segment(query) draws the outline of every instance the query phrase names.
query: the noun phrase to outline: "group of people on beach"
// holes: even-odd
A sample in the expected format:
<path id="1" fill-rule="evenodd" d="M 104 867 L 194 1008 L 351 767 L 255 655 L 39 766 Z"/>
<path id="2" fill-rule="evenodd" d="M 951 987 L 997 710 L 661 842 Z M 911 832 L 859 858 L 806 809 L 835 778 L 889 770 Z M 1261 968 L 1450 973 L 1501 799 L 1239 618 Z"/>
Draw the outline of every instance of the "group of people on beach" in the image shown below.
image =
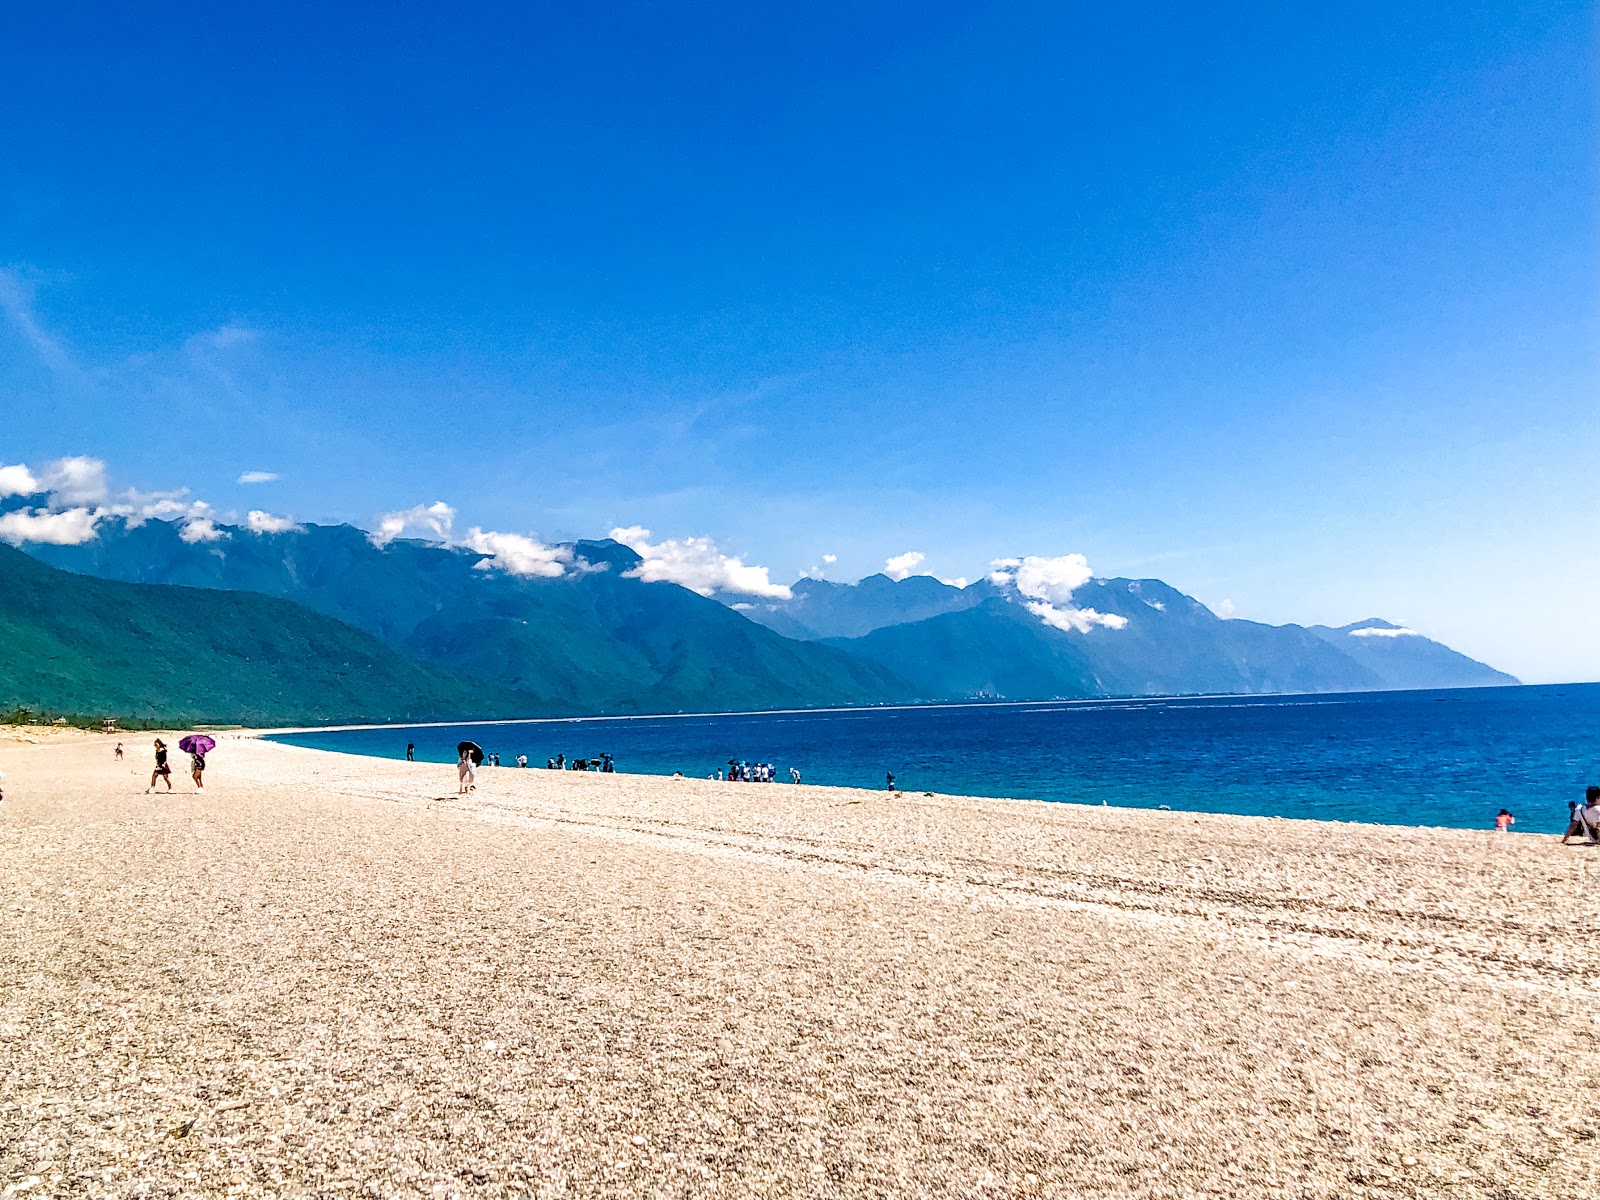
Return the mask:
<path id="1" fill-rule="evenodd" d="M 155 794 L 157 782 L 165 782 L 167 793 L 173 792 L 172 771 L 168 759 L 168 750 L 164 741 L 158 737 L 154 739 L 154 768 L 146 794 Z M 196 791 L 201 793 L 205 791 L 203 777 L 206 764 L 206 756 L 202 753 L 190 753 L 191 777 L 195 783 Z M 114 757 L 120 761 L 124 753 L 122 745 L 119 741 L 114 750 Z"/>
<path id="2" fill-rule="evenodd" d="M 707 777 L 712 779 L 745 782 L 770 783 L 776 781 L 776 767 L 770 763 L 729 759 L 725 774 L 724 769 L 719 768 Z M 792 784 L 801 782 L 801 772 L 792 766 L 789 770 Z"/>

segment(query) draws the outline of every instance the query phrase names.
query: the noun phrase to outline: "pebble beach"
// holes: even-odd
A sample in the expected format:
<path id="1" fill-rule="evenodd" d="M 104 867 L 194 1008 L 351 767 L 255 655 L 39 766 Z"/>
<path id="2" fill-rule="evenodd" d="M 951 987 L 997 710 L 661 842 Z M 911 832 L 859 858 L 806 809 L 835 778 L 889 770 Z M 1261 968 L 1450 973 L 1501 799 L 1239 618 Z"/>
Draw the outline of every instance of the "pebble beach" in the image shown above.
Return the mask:
<path id="1" fill-rule="evenodd" d="M 0 733 L 0 1197 L 998 1197 L 1561 1200 L 1600 1196 L 1600 944 L 1593 936 L 1600 852 L 1542 837 L 694 779 L 485 768 L 475 795 L 457 798 L 454 767 L 346 756 L 221 734 L 200 796 L 174 753 L 175 795 L 148 795 L 150 734 Z"/>

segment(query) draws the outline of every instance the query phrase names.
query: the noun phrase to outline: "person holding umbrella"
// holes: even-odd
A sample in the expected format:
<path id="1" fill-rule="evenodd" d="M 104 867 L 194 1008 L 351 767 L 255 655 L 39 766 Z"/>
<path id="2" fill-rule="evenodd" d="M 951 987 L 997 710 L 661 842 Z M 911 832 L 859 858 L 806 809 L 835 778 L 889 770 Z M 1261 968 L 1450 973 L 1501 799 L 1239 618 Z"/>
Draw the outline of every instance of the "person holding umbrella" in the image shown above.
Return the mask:
<path id="1" fill-rule="evenodd" d="M 484 761 L 484 752 L 475 742 L 464 741 L 458 744 L 458 795 L 463 795 L 475 790 L 476 768 Z"/>
<path id="2" fill-rule="evenodd" d="M 191 756 L 191 774 L 198 791 L 204 793 L 203 776 L 206 755 L 216 746 L 214 740 L 206 735 L 193 734 L 185 737 L 179 741 L 179 749 Z"/>

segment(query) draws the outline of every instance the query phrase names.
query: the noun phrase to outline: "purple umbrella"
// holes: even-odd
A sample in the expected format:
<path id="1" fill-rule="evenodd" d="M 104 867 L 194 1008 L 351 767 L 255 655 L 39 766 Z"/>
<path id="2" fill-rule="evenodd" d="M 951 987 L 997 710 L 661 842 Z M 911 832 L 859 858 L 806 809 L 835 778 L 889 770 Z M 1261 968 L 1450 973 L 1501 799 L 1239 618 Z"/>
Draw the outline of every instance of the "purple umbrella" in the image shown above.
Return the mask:
<path id="1" fill-rule="evenodd" d="M 210 736 L 194 734 L 186 736 L 179 741 L 179 750 L 186 753 L 204 756 L 215 748 L 215 742 Z"/>

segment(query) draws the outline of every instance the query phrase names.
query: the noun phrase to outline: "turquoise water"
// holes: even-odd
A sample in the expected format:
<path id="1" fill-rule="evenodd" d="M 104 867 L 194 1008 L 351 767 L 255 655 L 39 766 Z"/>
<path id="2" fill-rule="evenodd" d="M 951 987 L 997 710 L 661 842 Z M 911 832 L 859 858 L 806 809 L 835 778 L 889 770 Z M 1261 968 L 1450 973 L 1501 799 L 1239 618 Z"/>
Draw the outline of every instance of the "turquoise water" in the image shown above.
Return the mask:
<path id="1" fill-rule="evenodd" d="M 1548 686 L 1283 697 L 1232 697 L 981 705 L 683 717 L 558 720 L 280 735 L 276 740 L 323 749 L 396 758 L 414 741 L 419 759 L 453 764 L 458 740 L 473 739 L 508 765 L 522 752 L 538 767 L 560 752 L 570 759 L 612 753 L 619 771 L 706 776 L 731 759 L 773 762 L 782 781 L 797 766 L 807 783 L 883 788 L 889 770 L 901 789 L 1302 818 L 1470 828 L 1490 828 L 1500 807 L 1511 809 L 1519 832 L 1561 832 L 1569 801 L 1600 780 L 1600 683 Z"/>

